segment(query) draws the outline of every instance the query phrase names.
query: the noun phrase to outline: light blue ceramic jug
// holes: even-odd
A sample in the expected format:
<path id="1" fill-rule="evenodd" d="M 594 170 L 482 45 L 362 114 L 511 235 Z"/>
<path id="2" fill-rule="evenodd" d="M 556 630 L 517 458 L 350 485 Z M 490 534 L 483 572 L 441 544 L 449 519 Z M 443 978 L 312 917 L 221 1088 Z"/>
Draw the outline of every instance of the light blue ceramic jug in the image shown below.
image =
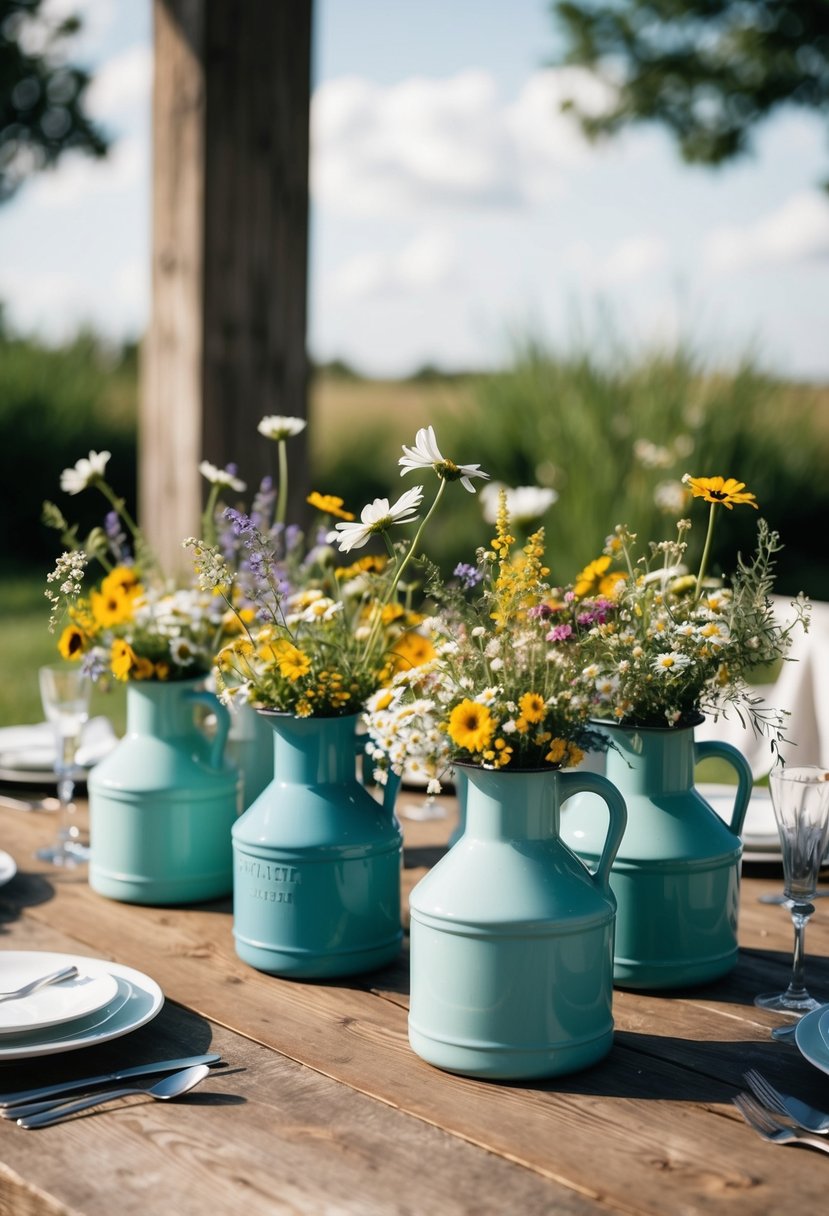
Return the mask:
<path id="1" fill-rule="evenodd" d="M 741 845 L 740 836 L 752 786 L 751 770 L 742 755 L 730 744 L 714 741 L 694 745 L 693 726 L 677 728 L 630 728 L 602 723 L 615 747 L 607 752 L 606 775 L 623 794 L 628 807 L 628 825 L 610 877 L 617 904 L 614 980 L 622 987 L 657 989 L 702 984 L 726 974 L 737 962 Z M 586 794 L 567 802 L 562 815 L 562 836 L 591 868 L 598 860 L 607 817 L 601 803 Z M 726 824 L 693 787 L 696 762 L 715 757 L 726 761 L 736 770 L 738 781 L 730 823 Z"/>
<path id="2" fill-rule="evenodd" d="M 273 779 L 273 735 L 268 721 L 248 703 L 235 702 L 230 706 L 231 722 L 227 745 L 227 755 L 241 773 L 243 791 L 242 806 L 248 808 Z"/>
<path id="3" fill-rule="evenodd" d="M 296 978 L 330 977 L 364 972 L 384 965 L 396 958 L 401 946 L 400 897 L 402 837 L 392 809 L 398 781 L 390 780 L 381 806 L 356 779 L 356 717 L 298 718 L 288 714 L 266 713 L 274 734 L 274 779 L 234 826 L 234 933 L 238 957 L 261 971 Z"/>
<path id="4" fill-rule="evenodd" d="M 231 828 L 241 808 L 238 771 L 223 759 L 230 720 L 226 708 L 197 681 L 162 682 L 144 681 L 127 684 L 127 733 L 108 756 L 92 770 L 89 780 L 90 838 L 89 885 L 100 894 L 119 901 L 155 905 L 187 904 L 229 895 L 232 885 Z M 196 711 L 201 706 L 216 716 L 216 732 L 211 738 L 197 726 Z"/>
<path id="5" fill-rule="evenodd" d="M 626 823 L 625 803 L 613 786 L 599 775 L 541 770 L 506 772 L 465 766 L 466 826 L 460 839 L 411 892 L 411 990 L 409 1037 L 414 1052 L 444 1070 L 485 1078 L 530 1078 L 574 1072 L 602 1058 L 612 1046 L 612 966 L 615 905 L 608 884 L 609 871 Z M 609 810 L 609 824 L 598 869 L 593 875 L 559 838 L 559 807 L 564 797 L 584 789 L 600 796 Z"/>

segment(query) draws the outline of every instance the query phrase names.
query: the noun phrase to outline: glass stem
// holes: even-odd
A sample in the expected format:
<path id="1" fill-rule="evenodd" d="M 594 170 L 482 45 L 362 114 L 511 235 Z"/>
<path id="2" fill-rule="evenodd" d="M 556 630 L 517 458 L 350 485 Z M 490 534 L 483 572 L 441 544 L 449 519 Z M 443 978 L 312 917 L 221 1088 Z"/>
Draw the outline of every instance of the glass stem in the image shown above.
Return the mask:
<path id="1" fill-rule="evenodd" d="M 60 747 L 60 760 L 57 772 L 57 789 L 60 806 L 59 813 L 58 839 L 65 844 L 77 839 L 79 835 L 79 830 L 73 820 L 73 806 L 74 784 L 73 772 L 78 739 L 72 734 L 61 736 Z"/>
<path id="2" fill-rule="evenodd" d="M 792 975 L 786 996 L 798 999 L 804 999 L 808 997 L 804 981 L 804 965 L 805 961 L 804 946 L 805 926 L 815 910 L 812 904 L 797 903 L 792 905 L 791 914 L 794 927 L 794 941 Z"/>

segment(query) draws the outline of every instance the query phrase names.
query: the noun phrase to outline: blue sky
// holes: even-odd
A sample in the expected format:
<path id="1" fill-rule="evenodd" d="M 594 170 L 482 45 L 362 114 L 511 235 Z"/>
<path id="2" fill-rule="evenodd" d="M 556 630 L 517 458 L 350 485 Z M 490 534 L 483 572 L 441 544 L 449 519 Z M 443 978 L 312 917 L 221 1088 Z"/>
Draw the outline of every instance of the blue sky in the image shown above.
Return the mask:
<path id="1" fill-rule="evenodd" d="M 752 343 L 771 370 L 802 378 L 829 380 L 829 345 L 824 338 L 829 307 L 829 202 L 817 186 L 829 169 L 826 129 L 810 114 L 790 111 L 758 130 L 753 155 L 717 172 L 684 166 L 664 132 L 642 127 L 601 148 L 590 148 L 555 106 L 568 89 L 601 105 L 602 93 L 585 75 L 548 68 L 556 43 L 545 0 L 317 0 L 312 121 L 312 205 L 309 343 L 316 359 L 343 357 L 373 374 L 401 374 L 429 361 L 451 368 L 496 365 L 508 358 L 514 337 L 530 332 L 562 344 L 579 332 L 601 342 L 609 328 L 631 345 L 686 337 L 713 361 L 732 361 Z M 50 0 L 55 9 L 79 8 L 88 23 L 80 53 L 97 74 L 90 104 L 117 139 L 112 157 L 101 166 L 80 158 L 30 183 L 0 213 L 0 291 L 14 324 L 58 340 L 87 320 L 115 338 L 140 334 L 146 322 L 148 281 L 151 45 L 150 0 Z"/>

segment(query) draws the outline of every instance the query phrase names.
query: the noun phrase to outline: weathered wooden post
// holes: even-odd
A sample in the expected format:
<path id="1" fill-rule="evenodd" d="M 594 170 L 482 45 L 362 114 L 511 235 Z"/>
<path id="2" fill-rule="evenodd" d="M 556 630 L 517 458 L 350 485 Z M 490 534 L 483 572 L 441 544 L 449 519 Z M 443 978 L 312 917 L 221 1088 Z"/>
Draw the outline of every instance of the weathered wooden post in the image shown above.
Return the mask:
<path id="1" fill-rule="evenodd" d="M 203 457 L 219 465 L 233 460 L 252 491 L 265 473 L 275 473 L 276 446 L 257 435 L 256 424 L 265 414 L 307 415 L 306 325 L 308 206 L 308 145 L 312 0 L 154 0 L 155 46 L 152 283 L 151 319 L 144 350 L 140 419 L 140 519 L 167 570 L 183 566 L 180 538 L 196 531 L 204 493 L 197 467 Z M 296 518 L 305 492 L 306 446 L 302 436 L 291 445 L 291 515 Z"/>

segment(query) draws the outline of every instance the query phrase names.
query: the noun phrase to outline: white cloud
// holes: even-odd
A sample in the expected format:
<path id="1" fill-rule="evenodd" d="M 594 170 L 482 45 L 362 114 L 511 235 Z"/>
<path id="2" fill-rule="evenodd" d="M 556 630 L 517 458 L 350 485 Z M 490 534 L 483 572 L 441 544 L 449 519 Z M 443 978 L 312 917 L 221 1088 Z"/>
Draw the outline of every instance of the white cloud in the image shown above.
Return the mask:
<path id="1" fill-rule="evenodd" d="M 624 239 L 611 248 L 609 252 L 599 255 L 591 243 L 581 240 L 572 242 L 564 254 L 563 263 L 585 283 L 594 288 L 624 286 L 663 269 L 669 264 L 670 250 L 666 240 L 652 234 L 640 234 Z"/>
<path id="2" fill-rule="evenodd" d="M 716 273 L 727 273 L 825 259 L 829 256 L 829 201 L 817 191 L 803 191 L 791 197 L 780 207 L 751 225 L 740 227 L 721 227 L 713 231 L 705 241 L 704 257 L 707 268 Z"/>
<path id="3" fill-rule="evenodd" d="M 450 286 L 455 278 L 457 261 L 454 243 L 447 235 L 438 231 L 425 231 L 403 248 L 395 252 L 367 251 L 348 259 L 332 275 L 330 287 L 333 295 L 341 300 L 356 301 L 429 291 Z"/>
<path id="4" fill-rule="evenodd" d="M 70 337 L 77 329 L 79 324 L 88 317 L 90 309 L 83 285 L 73 274 L 59 272 L 35 273 L 4 269 L 0 274 L 0 298 L 8 301 L 11 318 L 16 328 L 24 332 L 39 332 L 54 341 L 62 341 Z"/>
<path id="5" fill-rule="evenodd" d="M 311 121 L 312 153 L 312 187 L 316 198 L 326 206 L 358 214 L 383 214 L 428 207 L 513 207 L 550 197 L 561 188 L 564 172 L 598 154 L 585 142 L 572 118 L 561 113 L 561 101 L 573 95 L 595 110 L 606 104 L 607 92 L 591 75 L 580 69 L 566 68 L 535 73 L 512 104 L 502 102 L 492 74 L 475 68 L 446 79 L 411 78 L 386 88 L 357 77 L 341 77 L 322 84 L 313 95 Z"/>
<path id="6" fill-rule="evenodd" d="M 127 109 L 149 106 L 153 74 L 153 54 L 151 46 L 136 45 L 105 62 L 95 75 L 86 95 L 89 111 L 98 121 L 106 121 Z"/>
<path id="7" fill-rule="evenodd" d="M 123 138 L 116 142 L 105 159 L 100 161 L 94 160 L 80 153 L 67 154 L 57 169 L 46 171 L 33 180 L 27 188 L 27 204 L 51 208 L 70 207 L 95 195 L 138 187 L 147 180 L 149 157 L 145 137 Z"/>
<path id="8" fill-rule="evenodd" d="M 607 283 L 620 284 L 635 281 L 663 268 L 668 260 L 668 244 L 661 238 L 649 235 L 628 238 L 615 247 L 604 262 L 601 276 Z"/>

